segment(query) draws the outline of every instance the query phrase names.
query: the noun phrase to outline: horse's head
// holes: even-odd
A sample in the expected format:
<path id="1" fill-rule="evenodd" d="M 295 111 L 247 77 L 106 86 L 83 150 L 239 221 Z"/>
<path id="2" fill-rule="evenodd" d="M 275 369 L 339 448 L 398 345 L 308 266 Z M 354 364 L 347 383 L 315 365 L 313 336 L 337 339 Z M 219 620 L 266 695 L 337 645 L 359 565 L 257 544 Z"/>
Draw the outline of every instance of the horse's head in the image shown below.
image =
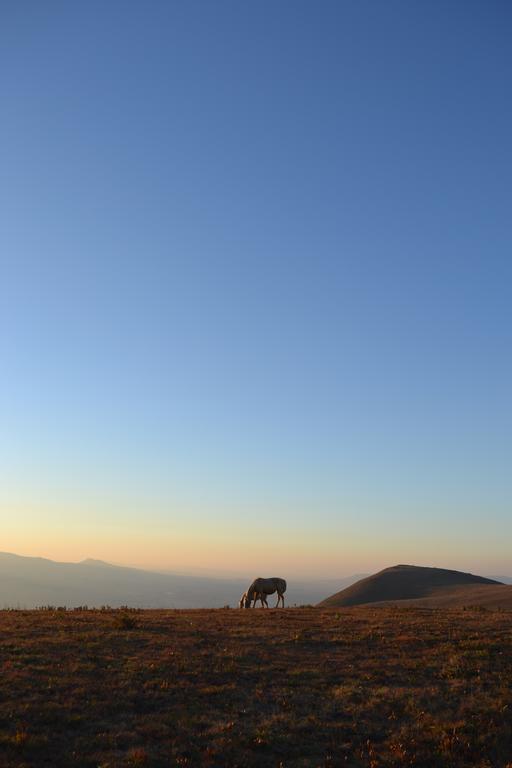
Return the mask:
<path id="1" fill-rule="evenodd" d="M 239 603 L 239 608 L 246 608 L 248 607 L 247 602 L 248 602 L 247 593 L 245 592 L 241 597 Z"/>

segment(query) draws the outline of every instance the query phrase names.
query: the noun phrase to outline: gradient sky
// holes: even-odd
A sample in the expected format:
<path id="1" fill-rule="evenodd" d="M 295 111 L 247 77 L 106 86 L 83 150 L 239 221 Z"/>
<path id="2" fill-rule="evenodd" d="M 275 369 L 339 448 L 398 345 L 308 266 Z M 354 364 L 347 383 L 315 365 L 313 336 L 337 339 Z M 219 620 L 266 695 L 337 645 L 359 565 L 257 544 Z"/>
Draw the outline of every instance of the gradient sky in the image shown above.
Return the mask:
<path id="1" fill-rule="evenodd" d="M 0 360 L 0 550 L 70 560 L 96 556 L 114 562 L 175 569 L 203 567 L 240 573 L 344 575 L 406 562 L 512 575 L 512 184 L 512 8 L 509 2 L 365 2 L 66 2 L 5 0 L 0 7 Z"/>

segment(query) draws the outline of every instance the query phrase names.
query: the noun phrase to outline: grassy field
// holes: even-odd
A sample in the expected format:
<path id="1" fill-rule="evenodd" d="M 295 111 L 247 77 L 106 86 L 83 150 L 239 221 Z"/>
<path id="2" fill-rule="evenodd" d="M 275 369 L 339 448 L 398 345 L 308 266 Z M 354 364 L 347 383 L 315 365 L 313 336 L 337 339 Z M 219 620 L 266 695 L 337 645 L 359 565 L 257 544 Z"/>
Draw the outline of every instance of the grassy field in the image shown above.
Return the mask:
<path id="1" fill-rule="evenodd" d="M 122 766 L 230 766 L 234 767 L 399 766 L 497 768 L 512 765 L 512 613 L 476 610 L 432 611 L 413 609 L 302 609 L 277 610 L 113 611 L 0 611 L 0 765 L 30 768 L 72 766 L 92 768 Z"/>

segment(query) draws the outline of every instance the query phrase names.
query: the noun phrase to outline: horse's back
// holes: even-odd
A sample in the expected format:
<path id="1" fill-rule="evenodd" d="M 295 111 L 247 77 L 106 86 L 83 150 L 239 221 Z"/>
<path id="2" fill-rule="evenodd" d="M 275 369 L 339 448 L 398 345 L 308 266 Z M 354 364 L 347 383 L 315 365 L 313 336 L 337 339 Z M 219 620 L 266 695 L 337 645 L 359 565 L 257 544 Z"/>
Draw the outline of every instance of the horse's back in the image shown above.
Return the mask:
<path id="1" fill-rule="evenodd" d="M 263 592 L 266 594 L 271 594 L 276 591 L 283 592 L 286 590 L 287 586 L 286 581 L 279 577 L 275 577 L 267 578 L 259 577 L 254 580 L 249 589 L 249 591 L 259 592 Z"/>
<path id="2" fill-rule="evenodd" d="M 260 583 L 260 587 L 268 589 L 272 588 L 273 591 L 285 592 L 287 585 L 285 580 L 279 577 L 271 577 L 269 578 L 261 578 L 256 580 Z"/>

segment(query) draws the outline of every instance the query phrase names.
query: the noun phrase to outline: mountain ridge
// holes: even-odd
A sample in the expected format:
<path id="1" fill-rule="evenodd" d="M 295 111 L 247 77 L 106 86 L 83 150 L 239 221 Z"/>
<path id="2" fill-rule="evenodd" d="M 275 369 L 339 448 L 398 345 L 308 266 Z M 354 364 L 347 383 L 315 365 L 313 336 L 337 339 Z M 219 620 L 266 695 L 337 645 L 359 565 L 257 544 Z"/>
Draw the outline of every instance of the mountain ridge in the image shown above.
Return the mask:
<path id="1" fill-rule="evenodd" d="M 28 557 L 11 553 L 0 553 L 0 607 L 34 608 L 46 605 L 99 607 L 106 605 L 117 607 L 124 605 L 140 608 L 214 608 L 229 605 L 233 607 L 238 606 L 239 599 L 256 574 L 248 573 L 246 578 L 222 578 L 210 576 L 198 576 L 169 572 L 165 573 L 126 566 L 120 566 L 91 558 L 75 563 L 53 561 L 47 558 Z M 288 579 L 288 588 L 285 598 L 287 605 L 315 604 L 331 591 L 358 580 L 356 576 L 334 579 L 302 580 Z"/>

